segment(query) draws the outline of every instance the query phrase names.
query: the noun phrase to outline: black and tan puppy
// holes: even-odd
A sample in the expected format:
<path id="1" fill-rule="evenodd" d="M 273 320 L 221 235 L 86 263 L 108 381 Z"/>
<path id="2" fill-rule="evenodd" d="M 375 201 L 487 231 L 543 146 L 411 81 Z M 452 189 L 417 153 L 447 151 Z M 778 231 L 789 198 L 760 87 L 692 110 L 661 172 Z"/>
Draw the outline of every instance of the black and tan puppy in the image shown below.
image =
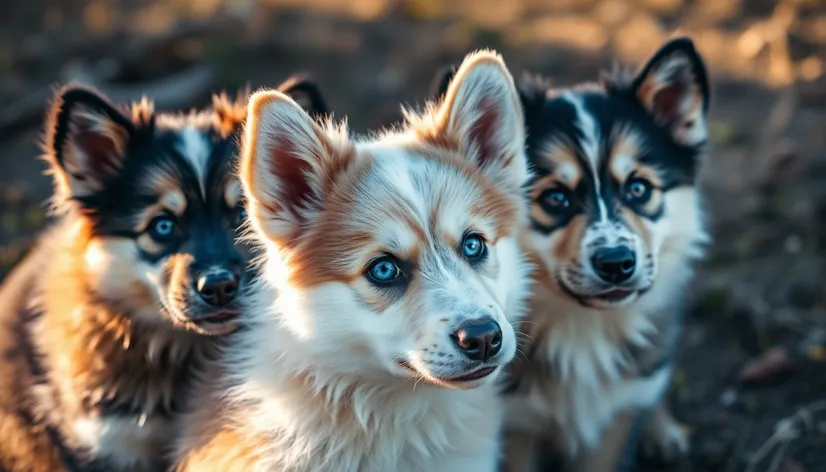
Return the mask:
<path id="1" fill-rule="evenodd" d="M 530 78 L 521 83 L 520 92 L 527 130 L 527 156 L 535 176 L 531 190 L 531 227 L 526 229 L 524 243 L 536 266 L 532 305 L 521 327 L 523 353 L 512 366 L 511 384 L 505 394 L 508 402 L 508 432 L 514 446 L 509 452 L 509 470 L 515 472 L 534 469 L 535 445 L 549 440 L 577 471 L 613 471 L 633 417 L 638 411 L 649 411 L 642 444 L 662 456 L 673 456 L 687 450 L 688 439 L 662 403 L 672 373 L 672 355 L 680 330 L 680 309 L 693 264 L 707 239 L 696 176 L 707 141 L 706 117 L 709 104 L 709 87 L 704 64 L 690 39 L 680 38 L 664 44 L 636 74 L 618 73 L 597 82 L 568 88 L 551 88 L 542 79 Z M 451 77 L 447 70 L 434 81 L 435 93 L 442 93 Z"/>
<path id="2" fill-rule="evenodd" d="M 46 123 L 46 156 L 55 184 L 54 204 L 60 215 L 56 224 L 43 235 L 33 251 L 9 277 L 0 291 L 0 345 L 4 356 L 0 362 L 0 470 L 17 472 L 69 470 L 160 471 L 166 467 L 164 456 L 174 430 L 174 419 L 224 335 L 234 330 L 250 277 L 247 248 L 236 240 L 236 231 L 245 219 L 239 183 L 233 172 L 237 134 L 245 115 L 246 97 L 236 102 L 223 95 L 214 97 L 213 106 L 202 111 L 176 115 L 155 112 L 147 100 L 127 108 L 114 105 L 96 91 L 71 85 L 59 91 Z M 293 80 L 282 86 L 314 111 L 325 113 L 314 84 L 306 80 Z"/>

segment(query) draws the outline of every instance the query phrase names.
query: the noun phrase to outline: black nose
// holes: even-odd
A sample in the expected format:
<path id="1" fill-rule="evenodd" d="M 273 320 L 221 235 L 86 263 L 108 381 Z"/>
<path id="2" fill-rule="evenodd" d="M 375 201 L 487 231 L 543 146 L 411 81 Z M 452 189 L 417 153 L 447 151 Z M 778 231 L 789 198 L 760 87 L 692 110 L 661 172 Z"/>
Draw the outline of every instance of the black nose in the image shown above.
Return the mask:
<path id="1" fill-rule="evenodd" d="M 627 246 L 620 246 L 611 248 L 601 248 L 597 250 L 592 258 L 593 267 L 597 274 L 605 281 L 617 284 L 627 280 L 633 275 L 636 265 L 636 261 L 635 254 Z"/>
<path id="2" fill-rule="evenodd" d="M 198 278 L 196 288 L 201 298 L 207 303 L 213 306 L 224 306 L 233 300 L 237 293 L 239 282 L 239 277 L 235 273 L 225 270 L 210 272 Z"/>
<path id="3" fill-rule="evenodd" d="M 474 360 L 486 361 L 490 358 L 494 356 L 500 351 L 502 343 L 502 332 L 500 326 L 490 317 L 485 317 L 480 319 L 468 321 L 462 324 L 451 336 L 452 340 L 469 359 Z"/>

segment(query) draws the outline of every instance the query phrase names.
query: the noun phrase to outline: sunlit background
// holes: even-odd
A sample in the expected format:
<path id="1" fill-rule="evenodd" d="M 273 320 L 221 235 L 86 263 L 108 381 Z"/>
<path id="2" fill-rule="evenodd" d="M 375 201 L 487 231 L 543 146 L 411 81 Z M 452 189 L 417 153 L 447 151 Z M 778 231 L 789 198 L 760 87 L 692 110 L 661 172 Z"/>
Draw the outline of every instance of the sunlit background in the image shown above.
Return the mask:
<path id="1" fill-rule="evenodd" d="M 666 471 L 817 471 L 826 465 L 826 402 L 826 319 L 824 276 L 826 236 L 826 2 L 798 0 L 558 0 L 237 0 L 85 1 L 27 0 L 4 3 L 0 15 L 0 275 L 5 274 L 30 246 L 33 234 L 47 222 L 42 206 L 51 189 L 37 155 L 43 111 L 55 85 L 73 80 L 92 84 L 119 100 L 133 100 L 145 93 L 157 100 L 157 109 L 186 108 L 207 104 L 211 91 L 276 85 L 294 71 L 309 71 L 321 85 L 338 117 L 348 116 L 353 129 L 361 133 L 398 119 L 399 103 L 422 104 L 435 71 L 479 46 L 500 50 L 514 73 L 529 71 L 544 73 L 560 86 L 594 78 L 615 61 L 634 66 L 674 33 L 691 34 L 708 63 L 714 83 L 711 128 L 713 147 L 703 174 L 715 242 L 695 286 L 672 397 L 677 414 L 693 433 L 694 450 L 688 459 Z M 765 371 L 751 383 L 741 380 L 743 365 L 756 361 Z"/>

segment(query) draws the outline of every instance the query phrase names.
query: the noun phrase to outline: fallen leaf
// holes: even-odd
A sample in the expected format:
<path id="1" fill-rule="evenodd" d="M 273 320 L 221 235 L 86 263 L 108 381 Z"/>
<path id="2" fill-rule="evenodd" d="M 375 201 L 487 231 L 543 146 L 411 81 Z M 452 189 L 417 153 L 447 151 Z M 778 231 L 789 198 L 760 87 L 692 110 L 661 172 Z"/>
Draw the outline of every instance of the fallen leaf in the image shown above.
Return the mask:
<path id="1" fill-rule="evenodd" d="M 746 363 L 740 372 L 740 380 L 747 382 L 770 380 L 791 371 L 793 367 L 791 359 L 786 349 L 779 347 L 774 347 L 764 352 L 761 356 Z"/>

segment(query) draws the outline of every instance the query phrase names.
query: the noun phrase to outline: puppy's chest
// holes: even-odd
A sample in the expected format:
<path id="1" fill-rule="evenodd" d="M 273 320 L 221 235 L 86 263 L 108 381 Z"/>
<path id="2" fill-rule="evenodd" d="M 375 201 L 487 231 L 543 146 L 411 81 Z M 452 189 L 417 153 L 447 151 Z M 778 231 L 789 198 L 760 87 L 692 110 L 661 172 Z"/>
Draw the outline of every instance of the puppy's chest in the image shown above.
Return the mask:
<path id="1" fill-rule="evenodd" d="M 430 403 L 428 408 L 415 407 L 415 411 L 405 411 L 403 406 L 381 408 L 374 412 L 375 420 L 366 425 L 353 421 L 346 415 L 333 422 L 320 416 L 324 410 L 311 402 L 290 401 L 287 422 L 268 421 L 263 436 L 269 438 L 268 452 L 266 462 L 277 465 L 271 471 L 296 470 L 322 472 L 384 472 L 392 470 L 397 472 L 473 470 L 493 471 L 496 462 L 501 414 L 500 405 L 492 385 L 479 389 L 485 392 L 444 392 L 450 401 Z M 266 419 L 267 413 L 259 412 L 258 419 Z M 315 451 L 312 455 L 305 451 Z"/>
<path id="2" fill-rule="evenodd" d="M 584 350 L 567 355 L 568 365 L 562 364 L 559 357 L 548 357 L 522 367 L 515 365 L 510 387 L 506 392 L 506 426 L 507 430 L 543 434 L 549 431 L 561 431 L 561 445 L 571 453 L 598 445 L 602 430 L 611 424 L 616 414 L 622 411 L 652 407 L 658 402 L 666 390 L 671 372 L 669 352 L 658 346 L 631 349 L 627 347 L 611 346 L 611 351 L 604 345 L 602 351 Z"/>
<path id="3" fill-rule="evenodd" d="M 85 456 L 93 469 L 143 471 L 163 470 L 164 466 L 163 458 L 165 449 L 173 439 L 174 427 L 171 418 L 160 415 L 149 417 L 138 415 L 98 415 L 89 414 L 77 417 L 69 424 L 75 445 L 81 456 Z"/>
<path id="4" fill-rule="evenodd" d="M 37 388 L 38 403 L 43 415 L 58 430 L 65 445 L 79 463 L 93 470 L 114 470 L 145 471 L 164 470 L 166 466 L 162 460 L 174 434 L 174 420 L 185 407 L 185 402 L 198 380 L 198 373 L 207 363 L 206 353 L 211 353 L 213 348 L 210 344 L 183 339 L 171 339 L 156 353 L 147 348 L 149 344 L 140 340 L 127 348 L 116 349 L 113 343 L 101 344 L 97 350 L 88 350 L 69 358 L 65 369 L 61 369 L 60 355 L 47 350 L 46 381 Z"/>

